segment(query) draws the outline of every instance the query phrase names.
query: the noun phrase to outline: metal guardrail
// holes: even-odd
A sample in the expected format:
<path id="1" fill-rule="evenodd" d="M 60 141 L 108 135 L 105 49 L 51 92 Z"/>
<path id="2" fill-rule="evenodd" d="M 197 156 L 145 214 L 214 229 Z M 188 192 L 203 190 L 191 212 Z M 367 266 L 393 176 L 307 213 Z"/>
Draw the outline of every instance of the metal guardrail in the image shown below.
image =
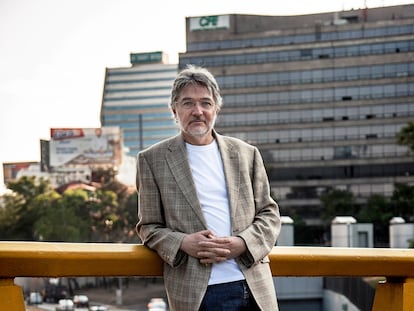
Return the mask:
<path id="1" fill-rule="evenodd" d="M 14 284 L 14 277 L 69 277 L 92 276 L 162 276 L 163 264 L 157 254 L 140 244 L 66 243 L 32 242 L 0 242 L 0 310 L 19 311 L 25 311 L 22 289 Z M 374 276 L 385 277 L 387 281 L 377 285 L 375 298 L 372 311 L 414 311 L 414 249 L 357 248 L 313 247 L 288 247 L 276 246 L 269 255 L 273 276 L 335 276 L 358 277 Z"/>

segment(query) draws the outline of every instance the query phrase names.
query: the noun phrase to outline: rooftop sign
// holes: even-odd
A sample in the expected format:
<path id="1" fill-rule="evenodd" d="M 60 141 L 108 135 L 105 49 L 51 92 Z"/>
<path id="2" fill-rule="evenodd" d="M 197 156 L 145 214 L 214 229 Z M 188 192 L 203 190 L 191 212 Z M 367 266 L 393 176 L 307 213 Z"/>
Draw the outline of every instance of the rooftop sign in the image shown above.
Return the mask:
<path id="1" fill-rule="evenodd" d="M 150 53 L 131 53 L 130 56 L 130 60 L 131 64 L 136 64 L 153 63 L 157 63 L 162 61 L 163 53 L 161 52 L 152 52 Z"/>
<path id="2" fill-rule="evenodd" d="M 229 15 L 217 15 L 215 16 L 208 16 L 196 17 L 190 18 L 190 31 L 208 30 L 223 29 L 228 29 L 230 26 L 230 19 Z"/>

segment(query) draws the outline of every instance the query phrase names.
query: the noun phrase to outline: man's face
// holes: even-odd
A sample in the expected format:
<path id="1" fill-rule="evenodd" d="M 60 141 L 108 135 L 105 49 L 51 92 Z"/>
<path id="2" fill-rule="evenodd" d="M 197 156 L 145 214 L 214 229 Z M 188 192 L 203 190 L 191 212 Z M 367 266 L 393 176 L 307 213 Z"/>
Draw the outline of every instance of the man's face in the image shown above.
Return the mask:
<path id="1" fill-rule="evenodd" d="M 212 134 L 212 130 L 214 126 L 218 110 L 215 101 L 207 88 L 200 85 L 192 85 L 190 84 L 183 88 L 177 100 L 176 108 L 173 112 L 186 141 L 191 144 L 198 145 L 210 144 L 213 139 Z"/>

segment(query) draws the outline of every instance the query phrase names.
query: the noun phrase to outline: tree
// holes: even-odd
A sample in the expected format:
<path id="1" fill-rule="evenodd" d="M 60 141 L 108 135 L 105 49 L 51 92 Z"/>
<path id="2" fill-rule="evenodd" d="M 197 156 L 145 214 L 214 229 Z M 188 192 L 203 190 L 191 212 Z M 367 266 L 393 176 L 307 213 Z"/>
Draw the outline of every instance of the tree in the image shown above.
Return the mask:
<path id="1" fill-rule="evenodd" d="M 41 210 L 39 210 L 36 198 L 40 195 L 49 193 L 51 195 L 54 191 L 49 182 L 41 178 L 37 179 L 32 176 L 25 176 L 14 182 L 9 182 L 8 187 L 13 192 L 4 195 L 4 209 L 0 210 L 0 239 L 25 240 L 34 240 L 34 223 L 39 218 Z"/>
<path id="2" fill-rule="evenodd" d="M 103 235 L 107 239 L 118 242 L 135 242 L 139 241 L 138 237 L 135 231 L 135 226 L 137 222 L 137 195 L 135 190 L 128 187 L 116 180 L 114 170 L 99 170 L 94 173 L 95 178 L 99 179 L 103 185 L 96 193 L 97 202 L 100 202 L 101 206 L 93 208 L 94 212 L 99 211 L 95 216 L 96 223 L 94 236 L 98 239 L 102 239 Z M 108 197 L 107 192 L 116 194 L 116 197 Z M 103 229 L 104 234 L 101 233 Z"/>
<path id="3" fill-rule="evenodd" d="M 365 207 L 360 210 L 357 217 L 360 222 L 381 223 L 388 223 L 393 216 L 392 211 L 389 200 L 386 196 L 378 194 L 374 194 L 368 198 L 367 202 Z"/>
<path id="4" fill-rule="evenodd" d="M 392 208 L 389 200 L 386 196 L 378 194 L 374 194 L 368 198 L 366 205 L 359 212 L 357 218 L 359 222 L 373 223 L 374 229 L 374 237 L 377 244 L 383 244 L 385 245 L 389 243 L 389 221 L 393 216 Z"/>
<path id="5" fill-rule="evenodd" d="M 88 201 L 88 195 L 86 191 L 81 189 L 77 189 L 73 190 L 67 190 L 52 203 L 54 204 L 44 204 L 44 208 L 42 213 L 38 213 L 41 215 L 34 225 L 36 237 L 40 240 L 49 241 L 83 242 L 89 241 L 90 233 L 90 220 L 89 215 L 86 209 L 86 205 Z M 41 200 L 41 194 L 37 199 Z"/>
<path id="6" fill-rule="evenodd" d="M 138 221 L 138 196 L 135 190 L 128 196 L 128 199 L 123 210 L 123 214 L 124 228 L 126 228 L 124 238 L 125 238 L 124 242 L 139 242 L 140 240 L 135 230 L 135 227 Z"/>
<path id="7" fill-rule="evenodd" d="M 95 191 L 80 189 L 70 189 L 61 194 L 55 191 L 47 181 L 41 179 L 37 180 L 33 177 L 24 177 L 8 185 L 12 192 L 4 196 L 4 208 L 0 208 L 0 240 L 32 240 L 78 242 L 135 242 L 140 241 L 135 231 L 135 225 L 137 221 L 137 195 L 135 191 L 116 181 L 113 172 L 102 171 L 100 178 L 102 186 Z"/>
<path id="8" fill-rule="evenodd" d="M 75 209 L 60 202 L 57 205 L 49 209 L 48 213 L 39 219 L 35 224 L 36 234 L 39 238 L 39 240 L 61 242 L 83 242 L 87 241 L 89 234 L 89 230 L 88 219 L 80 218 L 76 213 Z"/>
<path id="9" fill-rule="evenodd" d="M 320 195 L 321 205 L 321 217 L 325 224 L 326 225 L 330 224 L 333 218 L 337 216 L 353 216 L 357 214 L 357 209 L 354 197 L 352 192 L 345 190 L 335 189 L 331 189 Z"/>
<path id="10" fill-rule="evenodd" d="M 20 215 L 24 205 L 24 200 L 22 196 L 17 194 L 9 194 L 4 196 L 4 208 L 0 208 L 0 240 L 18 240 L 28 238 L 23 234 L 19 235 L 19 233 L 14 229 L 19 227 L 18 226 L 20 219 Z"/>
<path id="11" fill-rule="evenodd" d="M 90 209 L 90 214 L 92 217 L 92 237 L 93 241 L 100 242 L 113 242 L 114 238 L 113 236 L 114 232 L 118 227 L 118 222 L 119 218 L 118 213 L 118 208 L 117 197 L 115 193 L 111 191 L 107 190 L 98 189 L 95 194 L 96 201 L 91 202 Z"/>
<path id="12" fill-rule="evenodd" d="M 401 129 L 397 135 L 397 143 L 401 145 L 404 145 L 409 147 L 411 151 L 414 151 L 414 122 L 410 122 L 405 126 L 401 128 Z"/>
<path id="13" fill-rule="evenodd" d="M 414 187 L 408 185 L 400 184 L 396 184 L 392 198 L 395 215 L 397 215 L 412 221 L 413 215 L 412 209 L 410 206 L 410 204 L 412 208 L 414 202 Z M 397 136 L 397 144 L 408 146 L 412 153 L 414 150 L 414 122 L 409 122 L 406 126 L 402 127 Z M 414 240 L 410 240 L 410 248 L 414 248 Z"/>
<path id="14" fill-rule="evenodd" d="M 407 220 L 412 220 L 414 211 L 413 212 L 414 200 L 414 187 L 407 184 L 400 183 L 396 183 L 394 187 L 394 191 L 391 200 L 392 210 L 393 216 L 398 216 L 402 217 Z"/>

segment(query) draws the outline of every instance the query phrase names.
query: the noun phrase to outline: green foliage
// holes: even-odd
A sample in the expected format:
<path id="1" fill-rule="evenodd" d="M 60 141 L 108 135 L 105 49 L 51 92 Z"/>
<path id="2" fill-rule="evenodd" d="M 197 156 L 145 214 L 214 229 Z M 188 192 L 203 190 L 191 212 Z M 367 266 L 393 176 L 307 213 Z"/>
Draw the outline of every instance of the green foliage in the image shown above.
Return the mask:
<path id="1" fill-rule="evenodd" d="M 391 208 L 389 199 L 383 195 L 377 194 L 373 194 L 368 200 L 365 207 L 362 208 L 359 212 L 357 219 L 361 222 L 384 224 L 388 224 L 389 220 L 393 217 L 393 213 Z"/>
<path id="2" fill-rule="evenodd" d="M 332 189 L 322 194 L 320 198 L 322 203 L 321 216 L 327 226 L 335 216 L 353 216 L 361 223 L 372 223 L 374 227 L 374 235 L 375 243 L 381 245 L 386 245 L 389 241 L 389 222 L 392 217 L 399 216 L 409 220 L 413 218 L 414 194 L 414 187 L 406 184 L 397 184 L 394 185 L 394 191 L 392 197 L 388 198 L 383 195 L 376 194 L 369 197 L 366 203 L 356 204 L 356 200 L 351 192 L 343 190 Z"/>
<path id="3" fill-rule="evenodd" d="M 96 195 L 105 207 L 104 209 L 98 209 L 101 213 L 101 218 L 100 222 L 95 224 L 98 229 L 100 225 L 104 231 L 106 235 L 108 231 L 114 241 L 133 242 L 139 241 L 135 231 L 135 227 L 137 220 L 137 209 L 138 203 L 136 191 L 128 188 L 116 180 L 112 171 L 105 171 L 101 170 L 96 173 L 102 181 L 102 186 L 99 191 L 96 192 Z M 102 222 L 106 225 L 102 227 Z M 116 197 L 112 195 L 116 193 Z M 102 239 L 102 236 L 98 238 Z"/>
<path id="4" fill-rule="evenodd" d="M 414 211 L 413 209 L 414 203 L 414 187 L 407 184 L 397 183 L 396 182 L 394 192 L 391 199 L 392 210 L 393 216 L 398 216 L 402 217 L 407 220 L 412 219 Z"/>
<path id="5" fill-rule="evenodd" d="M 25 176 L 16 181 L 17 182 L 12 182 L 8 184 L 8 188 L 14 192 L 19 194 L 25 199 L 26 203 L 30 203 L 38 195 L 49 191 L 53 189 L 48 181 L 41 178 L 39 180 L 32 176 Z"/>
<path id="6" fill-rule="evenodd" d="M 34 221 L 40 216 L 43 211 L 39 206 L 40 202 L 38 196 L 47 194 L 52 195 L 54 192 L 50 184 L 47 180 L 41 179 L 36 180 L 36 177 L 27 177 L 25 176 L 14 182 L 8 184 L 8 188 L 13 192 L 4 196 L 4 209 L 0 209 L 0 239 L 25 240 L 34 240 Z"/>
<path id="7" fill-rule="evenodd" d="M 54 190 L 47 181 L 37 180 L 33 177 L 23 177 L 17 181 L 8 185 L 13 192 L 4 196 L 4 208 L 0 208 L 0 240 L 32 240 L 78 242 L 139 242 L 138 236 L 135 232 L 135 224 L 137 220 L 137 194 L 115 180 L 112 173 L 101 172 L 103 177 L 101 178 L 104 182 L 103 186 L 95 191 L 88 191 L 80 188 L 67 190 L 61 195 Z"/>
<path id="8" fill-rule="evenodd" d="M 43 216 L 35 222 L 36 233 L 39 239 L 40 240 L 60 242 L 66 241 L 75 242 L 82 242 L 87 241 L 89 228 L 88 220 L 80 217 L 76 214 L 76 210 L 70 206 L 65 205 L 61 203 L 49 209 L 48 213 Z"/>
<path id="9" fill-rule="evenodd" d="M 18 225 L 22 217 L 21 214 L 24 209 L 24 200 L 23 196 L 17 194 L 15 195 L 6 195 L 4 198 L 4 208 L 0 208 L 0 235 L 1 239 L 6 240 L 19 240 L 21 235 L 13 228 L 18 228 Z M 22 236 L 23 240 L 24 239 L 28 238 Z"/>
<path id="10" fill-rule="evenodd" d="M 404 145 L 409 147 L 411 151 L 414 151 L 414 122 L 411 122 L 407 124 L 409 125 L 404 126 L 397 135 L 397 143 L 401 145 Z"/>
<path id="11" fill-rule="evenodd" d="M 383 245 L 387 245 L 389 242 L 389 231 L 388 229 L 390 220 L 393 216 L 392 208 L 389 199 L 383 195 L 376 194 L 369 197 L 366 205 L 361 208 L 357 217 L 358 222 L 367 223 L 372 223 L 374 227 L 374 239 L 376 244 Z"/>
<path id="12" fill-rule="evenodd" d="M 322 205 L 321 217 L 326 226 L 327 225 L 330 224 L 334 217 L 339 216 L 352 216 L 356 215 L 357 209 L 354 196 L 350 191 L 337 189 L 330 189 L 330 190 L 322 194 L 320 198 Z"/>
<path id="13" fill-rule="evenodd" d="M 320 245 L 324 245 L 326 241 L 324 239 L 325 235 L 324 234 L 325 228 L 322 226 L 307 225 L 303 222 L 296 223 L 295 220 L 294 225 L 295 234 L 294 232 L 295 240 L 295 245 L 298 246 Z"/>

